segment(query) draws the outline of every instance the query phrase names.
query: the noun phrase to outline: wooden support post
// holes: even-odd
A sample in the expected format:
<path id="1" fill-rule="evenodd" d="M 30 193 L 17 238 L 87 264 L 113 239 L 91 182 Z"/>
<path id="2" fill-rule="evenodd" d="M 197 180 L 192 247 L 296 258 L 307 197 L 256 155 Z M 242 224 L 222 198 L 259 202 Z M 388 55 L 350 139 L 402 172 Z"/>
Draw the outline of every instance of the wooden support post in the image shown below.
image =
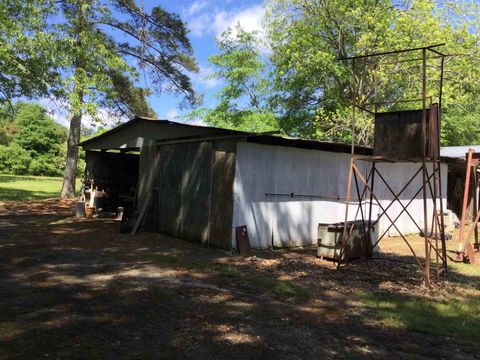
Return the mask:
<path id="1" fill-rule="evenodd" d="M 423 153 L 422 164 L 422 176 L 423 196 L 424 218 L 424 228 L 425 250 L 425 257 L 424 278 L 425 284 L 428 288 L 430 285 L 430 246 L 428 230 L 428 217 L 426 185 L 427 180 L 426 157 L 427 144 L 426 113 L 426 49 L 422 49 L 422 54 L 422 149 Z"/>
<path id="2" fill-rule="evenodd" d="M 462 253 L 465 251 L 464 245 L 464 233 L 465 229 L 466 219 L 468 204 L 468 198 L 470 185 L 471 169 L 470 165 L 472 158 L 474 150 L 469 148 L 466 158 L 466 175 L 465 180 L 464 193 L 462 207 L 461 220 L 460 227 L 459 240 L 459 244 L 458 251 Z"/>

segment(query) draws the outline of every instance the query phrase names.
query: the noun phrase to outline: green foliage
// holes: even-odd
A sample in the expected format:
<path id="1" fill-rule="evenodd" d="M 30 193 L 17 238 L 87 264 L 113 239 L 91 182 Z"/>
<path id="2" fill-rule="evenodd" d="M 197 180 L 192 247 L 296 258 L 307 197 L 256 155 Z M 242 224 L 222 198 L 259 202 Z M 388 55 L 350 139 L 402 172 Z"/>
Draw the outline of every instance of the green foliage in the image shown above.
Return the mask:
<path id="1" fill-rule="evenodd" d="M 187 73 L 197 71 L 185 25 L 178 16 L 155 5 L 149 14 L 134 1 L 114 0 L 21 1 L 7 0 L 0 4 L 0 101 L 8 101 L 20 97 L 52 96 L 68 103 L 71 119 L 71 126 L 65 168 L 65 185 L 61 196 L 73 196 L 78 156 L 77 145 L 79 141 L 82 116 L 87 113 L 96 120 L 100 120 L 97 115 L 99 108 L 118 118 L 135 115 L 155 115 L 146 100 L 151 91 L 176 93 L 184 97 L 184 104 L 190 105 L 198 101 Z M 141 74 L 150 80 L 149 89 L 143 89 L 136 86 Z M 3 131 L 0 136 L 2 144 L 10 141 Z M 37 161 L 32 169 L 38 170 L 43 162 Z"/>
<path id="2" fill-rule="evenodd" d="M 133 64 L 138 64 L 144 75 L 152 80 L 149 86 L 157 92 L 170 91 L 182 94 L 190 104 L 197 100 L 186 72 L 197 70 L 185 26 L 178 16 L 168 12 L 159 6 L 154 7 L 148 14 L 133 1 L 85 0 L 51 1 L 28 0 L 24 1 L 7 0 L 0 3 L 0 101 L 7 102 L 22 96 L 30 97 L 49 96 L 66 99 L 73 113 L 80 109 L 95 117 L 98 105 L 117 115 L 152 115 L 153 111 L 145 99 L 151 93 L 134 85 L 141 75 Z"/>
<path id="3" fill-rule="evenodd" d="M 447 45 L 440 50 L 448 54 L 472 54 L 477 52 L 479 36 L 477 31 L 479 10 L 477 5 L 471 1 L 448 2 L 440 6 L 429 0 L 417 0 L 391 7 L 390 0 L 372 1 L 355 0 L 322 2 L 311 0 L 271 0 L 268 7 L 267 26 L 272 48 L 271 60 L 273 65 L 272 81 L 275 94 L 272 99 L 276 111 L 289 131 L 299 135 L 337 140 L 346 140 L 344 128 L 350 126 L 349 105 L 353 95 L 361 106 L 366 107 L 376 99 L 385 101 L 397 99 L 418 98 L 421 93 L 420 62 L 401 66 L 397 64 L 385 65 L 377 70 L 374 77 L 365 62 L 358 61 L 355 68 L 357 76 L 352 84 L 351 63 L 337 60 L 341 57 L 442 43 Z M 449 135 L 466 111 L 473 112 L 478 101 L 471 96 L 480 90 L 476 79 L 479 75 L 478 58 L 452 57 L 447 59 L 443 99 L 444 140 L 450 144 L 465 143 L 479 137 L 480 130 L 474 131 L 475 137 L 466 133 Z M 357 141 L 364 144 L 372 144 L 372 130 L 371 121 L 366 118 L 357 123 L 356 133 L 360 135 Z M 428 61 L 428 79 L 439 79 L 438 61 Z M 414 55 L 402 55 L 375 59 L 381 61 L 404 60 L 422 55 L 418 53 Z M 427 96 L 438 94 L 438 89 L 433 82 L 427 84 L 430 90 Z M 392 110 L 392 105 L 385 105 L 379 110 Z M 327 130 L 319 133 L 314 130 L 319 127 Z M 462 114 L 458 113 L 458 108 L 463 108 Z M 418 102 L 415 107 L 421 106 Z"/>
<path id="4" fill-rule="evenodd" d="M 445 120 L 442 129 L 442 144 L 447 146 L 480 144 L 480 104 L 478 104 L 474 107 L 465 111 L 455 106 L 452 106 L 445 115 Z"/>
<path id="5" fill-rule="evenodd" d="M 21 175 L 28 174 L 30 164 L 32 159 L 28 151 L 22 148 L 17 144 L 13 144 L 9 146 L 0 145 L 0 173 Z"/>
<path id="6" fill-rule="evenodd" d="M 254 34 L 246 32 L 238 25 L 233 29 L 228 29 L 216 43 L 220 53 L 212 56 L 208 59 L 215 67 L 215 72 L 210 76 L 223 81 L 227 83 L 221 90 L 218 95 L 219 102 L 215 109 L 199 109 L 191 113 L 187 118 L 192 119 L 200 118 L 212 126 L 218 127 L 260 132 L 280 129 L 279 125 L 274 114 L 269 107 L 269 82 L 264 78 L 265 69 L 265 60 L 261 55 L 260 48 L 261 44 Z"/>
<path id="7" fill-rule="evenodd" d="M 0 128 L 0 145 L 8 145 L 9 143 L 9 137 L 5 129 L 4 128 Z"/>
<path id="8" fill-rule="evenodd" d="M 184 95 L 187 103 L 195 103 L 196 97 L 186 72 L 197 70 L 184 24 L 177 15 L 168 12 L 156 5 L 149 14 L 133 1 L 117 0 L 113 1 L 103 0 L 88 1 L 80 0 L 54 2 L 51 12 L 47 16 L 47 21 L 55 19 L 55 26 L 46 26 L 45 30 L 54 37 L 54 44 L 57 50 L 58 66 L 62 71 L 63 97 L 68 100 L 72 114 L 81 110 L 95 118 L 99 107 L 115 116 L 154 115 L 146 100 L 151 90 L 160 92 L 169 91 Z M 135 85 L 141 75 L 152 80 L 148 85 L 151 89 L 142 89 Z"/>
<path id="9" fill-rule="evenodd" d="M 0 145 L 9 145 L 14 135 L 18 130 L 14 120 L 15 120 L 14 116 L 10 108 L 10 104 L 4 104 L 2 107 L 0 104 Z"/>
<path id="10" fill-rule="evenodd" d="M 421 62 L 392 63 L 398 60 L 410 60 L 421 57 L 421 52 L 379 57 L 370 60 L 384 63 L 379 68 L 358 60 L 354 67 L 356 76 L 352 82 L 352 62 L 337 60 L 348 56 L 445 43 L 439 50 L 447 54 L 458 54 L 446 58 L 442 105 L 442 143 L 448 145 L 478 143 L 480 138 L 480 100 L 477 95 L 480 91 L 480 66 L 478 57 L 480 6 L 472 0 L 438 3 L 428 0 L 414 0 L 393 5 L 390 0 L 337 0 L 329 1 L 307 0 L 268 0 L 264 34 L 260 37 L 237 28 L 228 31 L 218 44 L 219 53 L 209 59 L 217 70 L 212 76 L 226 83 L 220 92 L 218 105 L 213 109 L 201 109 L 191 115 L 195 117 L 204 116 L 208 124 L 241 129 L 278 128 L 289 135 L 324 140 L 346 142 L 351 141 L 352 97 L 361 107 L 373 109 L 372 103 L 385 102 L 377 106 L 379 111 L 421 108 L 421 102 L 392 105 L 391 100 L 414 99 L 421 97 Z M 373 119 L 369 114 L 357 112 L 355 127 L 356 143 L 373 145 Z M 439 60 L 429 51 L 427 63 L 427 96 L 438 99 Z M 260 52 L 262 46 L 269 49 Z"/>
<path id="11" fill-rule="evenodd" d="M 56 95 L 60 78 L 55 53 L 57 49 L 55 42 L 56 38 L 55 34 L 45 32 L 47 14 L 55 14 L 55 1 L 26 0 L 22 1 L 12 0 L 2 0 L 0 6 L 0 103 L 9 103 L 12 99 L 22 96 L 30 98 L 49 94 Z"/>
<path id="12" fill-rule="evenodd" d="M 39 105 L 28 103 L 18 103 L 14 106 L 16 114 L 11 123 L 15 125 L 16 131 L 12 136 L 8 144 L 0 147 L 0 172 L 21 175 L 25 174 L 57 176 L 61 175 L 64 166 L 65 156 L 66 129 L 54 122 L 46 113 L 45 109 Z"/>
<path id="13" fill-rule="evenodd" d="M 152 8 L 151 13 L 147 13 L 133 1 L 114 0 L 97 1 L 73 0 L 56 3 L 57 13 L 62 15 L 54 29 L 60 40 L 60 50 L 61 67 L 64 71 L 65 95 L 70 106 L 71 118 L 70 137 L 68 143 L 64 185 L 61 192 L 61 197 L 70 197 L 74 195 L 75 178 L 77 172 L 78 150 L 76 146 L 80 140 L 80 134 L 82 115 L 87 113 L 97 120 L 97 110 L 99 106 L 114 116 L 153 115 L 153 111 L 147 104 L 146 98 L 151 90 L 141 89 L 134 85 L 140 74 L 132 64 L 137 64 L 145 78 L 151 78 L 150 87 L 157 92 L 168 91 L 183 95 L 187 104 L 195 104 L 196 98 L 186 71 L 197 71 L 184 24 L 177 15 L 168 12 L 158 6 Z"/>
<path id="14" fill-rule="evenodd" d="M 66 140 L 65 129 L 56 124 L 51 118 L 47 116 L 45 109 L 39 105 L 35 104 L 22 104 L 15 120 L 19 130 L 13 138 L 13 142 L 30 152 L 32 156 L 37 156 L 42 154 L 51 153 L 58 155 L 59 151 L 59 145 Z"/>

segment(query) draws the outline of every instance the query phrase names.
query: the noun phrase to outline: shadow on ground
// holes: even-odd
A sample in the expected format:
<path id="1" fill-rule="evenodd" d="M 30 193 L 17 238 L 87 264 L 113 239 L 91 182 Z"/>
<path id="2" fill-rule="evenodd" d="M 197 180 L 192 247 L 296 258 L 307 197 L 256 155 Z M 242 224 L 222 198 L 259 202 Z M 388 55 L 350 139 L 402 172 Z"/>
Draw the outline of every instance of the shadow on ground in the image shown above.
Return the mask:
<path id="1" fill-rule="evenodd" d="M 29 199 L 41 199 L 50 198 L 54 196 L 58 196 L 58 192 L 49 191 L 27 190 L 14 189 L 4 188 L 0 188 L 0 199 L 5 200 Z"/>
<path id="2" fill-rule="evenodd" d="M 359 262 L 340 271 L 316 258 L 312 250 L 258 252 L 256 257 L 242 258 L 223 252 L 157 234 L 142 233 L 135 237 L 118 233 L 119 222 L 106 219 L 85 220 L 71 218 L 73 203 L 51 200 L 41 203 L 7 204 L 0 220 L 0 328 L 0 358 L 188 358 L 203 359 L 226 358 L 313 358 L 406 357 L 420 355 L 436 358 L 446 356 L 464 358 L 472 356 L 469 347 L 458 341 L 441 336 L 410 331 L 401 327 L 381 327 L 377 321 L 376 312 L 358 296 L 358 291 L 381 292 L 418 286 L 419 274 L 414 268 L 402 279 L 394 281 L 385 276 L 394 268 L 385 263 Z M 422 293 L 410 295 L 405 290 L 401 296 L 423 297 Z M 439 310 L 433 316 L 443 316 Z M 400 301 L 392 306 L 402 306 Z"/>

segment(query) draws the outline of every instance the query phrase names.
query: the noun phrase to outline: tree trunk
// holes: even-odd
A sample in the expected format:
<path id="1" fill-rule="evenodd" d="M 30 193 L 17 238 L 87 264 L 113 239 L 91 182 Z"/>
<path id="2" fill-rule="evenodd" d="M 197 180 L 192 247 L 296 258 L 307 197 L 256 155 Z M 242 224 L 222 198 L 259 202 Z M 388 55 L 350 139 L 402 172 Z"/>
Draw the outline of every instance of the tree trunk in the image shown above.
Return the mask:
<path id="1" fill-rule="evenodd" d="M 78 152 L 78 148 L 77 146 L 80 141 L 81 127 L 82 113 L 80 109 L 77 112 L 73 114 L 70 123 L 70 127 L 68 140 L 67 145 L 67 152 L 66 165 L 64 175 L 63 184 L 60 196 L 62 198 L 71 198 L 75 196 L 75 184 L 77 172 Z"/>
<path id="2" fill-rule="evenodd" d="M 73 63 L 74 67 L 74 79 L 73 94 L 76 98 L 75 101 L 71 101 L 71 116 L 69 134 L 67 145 L 67 153 L 65 170 L 62 188 L 60 195 L 61 198 L 71 198 L 75 196 L 75 189 L 77 172 L 78 154 L 78 145 L 80 141 L 81 131 L 82 110 L 84 97 L 83 83 L 81 74 L 85 71 L 79 71 L 84 68 L 85 61 L 81 51 L 75 58 Z M 81 2 L 77 3 L 78 8 L 74 30 L 76 37 L 76 43 L 77 49 L 82 49 L 81 35 L 83 31 L 83 27 L 87 22 L 84 8 Z"/>

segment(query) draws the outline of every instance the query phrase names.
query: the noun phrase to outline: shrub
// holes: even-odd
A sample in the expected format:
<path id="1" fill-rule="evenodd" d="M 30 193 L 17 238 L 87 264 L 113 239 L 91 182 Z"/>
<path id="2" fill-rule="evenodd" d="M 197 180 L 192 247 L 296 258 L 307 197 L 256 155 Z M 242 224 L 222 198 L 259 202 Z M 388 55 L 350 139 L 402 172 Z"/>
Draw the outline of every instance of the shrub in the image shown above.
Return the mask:
<path id="1" fill-rule="evenodd" d="M 10 174 L 23 175 L 28 174 L 29 167 L 32 160 L 29 152 L 24 149 L 16 144 L 11 144 L 10 146 L 0 145 L 0 172 Z"/>

